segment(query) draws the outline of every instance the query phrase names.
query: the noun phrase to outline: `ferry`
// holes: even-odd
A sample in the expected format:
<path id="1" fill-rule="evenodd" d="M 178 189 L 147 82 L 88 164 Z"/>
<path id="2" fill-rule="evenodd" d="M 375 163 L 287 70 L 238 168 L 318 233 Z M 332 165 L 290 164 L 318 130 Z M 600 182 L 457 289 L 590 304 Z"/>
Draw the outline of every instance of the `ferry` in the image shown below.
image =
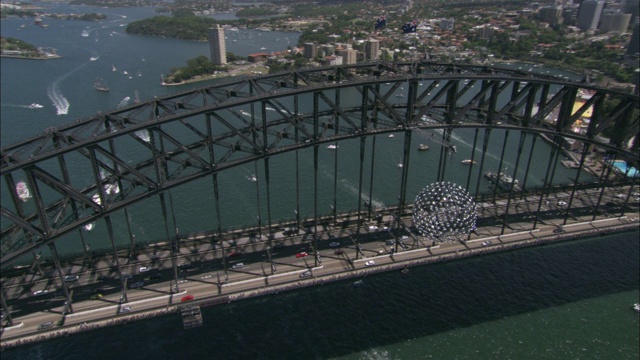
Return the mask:
<path id="1" fill-rule="evenodd" d="M 28 201 L 31 197 L 32 197 L 28 188 L 25 182 L 23 181 L 19 181 L 16 185 L 16 191 L 18 195 L 19 198 L 24 202 Z"/>
<path id="2" fill-rule="evenodd" d="M 102 92 L 109 92 L 110 90 L 109 88 L 104 81 L 100 78 L 96 78 L 93 85 L 94 89 L 95 89 Z"/>
<path id="3" fill-rule="evenodd" d="M 461 160 L 462 164 L 469 165 L 474 165 L 478 163 L 474 160 L 469 159 Z"/>
<path id="4" fill-rule="evenodd" d="M 506 190 L 511 190 L 512 188 L 516 191 L 520 191 L 521 189 L 519 185 L 519 180 L 515 179 L 503 172 L 499 173 L 492 172 L 488 172 L 484 175 L 488 180 L 500 187 Z"/>

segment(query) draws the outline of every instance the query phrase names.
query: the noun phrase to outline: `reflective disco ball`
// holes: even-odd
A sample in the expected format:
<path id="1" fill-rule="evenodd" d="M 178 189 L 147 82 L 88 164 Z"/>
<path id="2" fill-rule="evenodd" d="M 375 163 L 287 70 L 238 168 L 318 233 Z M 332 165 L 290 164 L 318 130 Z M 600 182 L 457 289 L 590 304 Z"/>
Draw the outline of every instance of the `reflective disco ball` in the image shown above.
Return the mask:
<path id="1" fill-rule="evenodd" d="M 417 196 L 414 204 L 413 215 L 413 223 L 423 236 L 436 242 L 452 242 L 467 238 L 468 234 L 476 228 L 476 221 L 477 217 L 475 201 L 467 191 L 460 186 L 447 181 L 429 184 Z"/>

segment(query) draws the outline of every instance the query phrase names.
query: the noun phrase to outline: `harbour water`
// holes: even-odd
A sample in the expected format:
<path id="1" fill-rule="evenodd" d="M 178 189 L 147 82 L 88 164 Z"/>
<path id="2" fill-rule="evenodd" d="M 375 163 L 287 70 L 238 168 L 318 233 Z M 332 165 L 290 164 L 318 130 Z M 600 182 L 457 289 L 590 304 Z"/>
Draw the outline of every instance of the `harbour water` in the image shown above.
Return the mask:
<path id="1" fill-rule="evenodd" d="M 187 354 L 193 358 L 307 359 L 312 358 L 372 359 L 577 358 L 638 359 L 638 317 L 627 308 L 631 303 L 639 301 L 637 233 L 632 233 L 418 268 L 406 276 L 389 273 L 364 279 L 364 286 L 354 288 L 349 281 L 204 310 L 205 327 L 183 332 L 178 316 L 161 318 L 112 329 L 106 329 L 5 352 L 2 358 L 45 359 L 125 358 L 134 351 L 137 358 L 177 358 Z M 1 105 L 0 140 L 3 146 L 34 136 L 49 127 L 61 125 L 117 107 L 125 99 L 160 97 L 204 84 L 193 84 L 182 87 L 161 87 L 159 78 L 172 67 L 184 66 L 187 59 L 210 53 L 206 43 L 128 35 L 122 25 L 130 21 L 156 15 L 152 8 L 108 9 L 43 2 L 48 12 L 98 12 L 108 14 L 108 20 L 98 23 L 45 19 L 47 29 L 33 25 L 32 19 L 2 19 L 2 37 L 16 37 L 38 46 L 57 48 L 61 60 L 33 61 L 3 58 L 1 64 Z M 256 222 L 256 214 L 245 211 L 258 201 L 246 195 L 257 183 L 239 180 L 256 173 L 260 184 L 261 165 L 241 167 L 221 177 L 225 197 L 235 200 L 226 206 L 222 221 L 227 227 Z M 267 46 L 270 51 L 285 50 L 285 37 L 294 45 L 299 34 L 291 33 L 245 31 L 241 34 L 228 34 L 227 50 L 243 56 Z M 183 197 L 178 189 L 173 195 L 176 218 L 182 232 L 202 230 L 213 217 L 211 198 L 195 199 Z M 158 203 L 144 203 L 129 210 L 130 220 L 139 241 L 156 241 L 165 235 L 157 221 Z M 402 147 L 402 136 L 380 138 L 377 143 L 390 151 L 378 151 L 376 170 L 385 176 L 385 187 L 399 186 L 398 152 Z M 408 186 L 416 193 L 427 183 L 438 153 L 416 152 L 414 170 Z M 339 178 L 340 209 L 353 209 L 357 193 L 357 173 Z M 471 152 L 474 133 L 470 131 L 453 134 L 460 153 L 456 166 L 448 167 L 465 180 L 467 167 L 458 163 Z M 295 198 L 283 190 L 274 190 L 272 212 L 279 217 L 293 216 Z M 320 173 L 327 194 L 332 192 L 332 150 L 323 149 Z M 357 156 L 357 146 L 340 144 L 339 165 L 346 168 Z M 94 248 L 107 243 L 105 227 L 100 224 L 86 237 Z M 375 188 L 372 203 L 385 206 L 398 200 Z M 495 131 L 489 154 L 499 156 L 505 134 Z M 60 251 L 78 252 L 80 243 L 73 238 L 59 242 Z M 98 76 L 111 87 L 108 93 L 95 91 L 91 86 Z M 202 209 L 200 217 L 183 215 L 193 206 Z M 116 221 L 116 233 L 126 234 L 125 221 Z M 572 171 L 560 168 L 558 179 L 568 179 Z M 292 162 L 292 155 L 281 157 L 281 169 Z M 44 104 L 43 109 L 28 109 L 30 103 Z M 285 179 L 288 173 L 284 170 L 276 175 Z M 125 244 L 129 241 L 124 235 L 117 240 Z M 190 185 L 211 188 L 203 182 Z M 508 142 L 517 142 L 517 136 L 511 135 Z M 284 44 L 281 50 L 269 44 Z M 327 201 L 322 211 L 331 211 Z M 233 43 L 233 36 L 245 37 Z"/>
<path id="2" fill-rule="evenodd" d="M 347 281 L 202 309 L 204 326 L 184 331 L 178 314 L 107 328 L 5 351 L 2 359 L 104 359 L 125 358 L 148 359 L 202 358 L 221 359 L 592 359 L 637 359 L 639 355 L 639 316 L 629 308 L 640 296 L 638 285 L 640 278 L 638 231 L 467 259 L 413 268 L 406 274 L 396 272 L 364 277 L 358 287 Z"/>

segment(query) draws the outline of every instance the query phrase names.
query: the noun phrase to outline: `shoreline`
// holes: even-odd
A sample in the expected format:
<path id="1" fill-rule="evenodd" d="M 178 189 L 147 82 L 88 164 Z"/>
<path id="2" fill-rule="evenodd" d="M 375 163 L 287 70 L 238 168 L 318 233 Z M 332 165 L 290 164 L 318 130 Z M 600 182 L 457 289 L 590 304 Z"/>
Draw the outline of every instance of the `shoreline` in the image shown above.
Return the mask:
<path id="1" fill-rule="evenodd" d="M 491 236 L 471 240 L 471 242 L 485 241 L 489 239 L 497 239 L 501 243 L 495 246 L 476 248 L 468 248 L 462 251 L 453 251 L 440 254 L 432 254 L 430 246 L 426 249 L 431 255 L 405 260 L 398 259 L 392 263 L 384 265 L 351 270 L 342 271 L 320 276 L 315 276 L 306 280 L 298 280 L 281 284 L 265 285 L 263 281 L 258 281 L 263 284 L 248 290 L 239 291 L 225 295 L 216 295 L 187 303 L 201 307 L 215 306 L 232 302 L 316 286 L 328 283 L 352 279 L 374 274 L 400 270 L 412 267 L 458 260 L 488 254 L 516 250 L 548 244 L 584 239 L 584 238 L 625 232 L 639 229 L 639 224 L 635 216 L 631 222 L 620 222 L 624 217 L 615 217 L 607 220 L 618 220 L 616 224 L 597 227 L 601 222 L 595 221 L 587 222 L 592 228 L 584 230 L 572 230 L 574 226 L 565 226 L 566 232 L 540 236 L 536 230 L 524 231 L 505 235 Z M 25 335 L 5 340 L 0 343 L 0 351 L 10 350 L 14 348 L 39 342 L 62 337 L 67 337 L 74 334 L 101 328 L 120 325 L 135 321 L 139 321 L 179 312 L 181 305 L 177 303 L 128 314 L 71 325 L 58 327 L 49 331 L 43 331 L 33 334 Z M 507 242 L 501 242 L 516 235 L 525 235 L 524 239 Z M 424 254 L 425 248 L 410 250 L 415 254 L 419 252 Z M 6 335 L 10 328 L 2 328 L 2 334 Z M 407 253 L 400 253 L 392 256 L 397 257 L 404 257 Z M 23 323 L 17 323 L 14 327 L 21 327 Z M 181 296 L 181 294 L 173 294 L 169 296 Z"/>
<path id="2" fill-rule="evenodd" d="M 0 57 L 7 58 L 23 59 L 28 60 L 45 60 L 58 59 L 63 57 L 59 55 L 50 55 L 44 56 L 34 57 L 19 55 L 12 55 L 0 54 Z"/>

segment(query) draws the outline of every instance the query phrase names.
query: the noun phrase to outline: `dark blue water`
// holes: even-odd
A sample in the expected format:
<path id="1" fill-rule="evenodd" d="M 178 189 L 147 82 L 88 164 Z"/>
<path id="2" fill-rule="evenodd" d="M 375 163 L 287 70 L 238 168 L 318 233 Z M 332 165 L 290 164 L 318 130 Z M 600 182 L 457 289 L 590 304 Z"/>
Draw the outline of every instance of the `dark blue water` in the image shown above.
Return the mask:
<path id="1" fill-rule="evenodd" d="M 119 327 L 100 330 L 3 352 L 3 359 L 172 359 L 183 358 L 204 359 L 420 359 L 424 358 L 443 359 L 637 359 L 639 354 L 639 316 L 628 308 L 630 304 L 638 301 L 640 276 L 638 232 L 578 241 L 413 268 L 406 275 L 396 272 L 365 277 L 363 286 L 355 287 L 348 281 L 203 309 L 204 326 L 183 331 L 180 317 L 176 314 Z"/>

